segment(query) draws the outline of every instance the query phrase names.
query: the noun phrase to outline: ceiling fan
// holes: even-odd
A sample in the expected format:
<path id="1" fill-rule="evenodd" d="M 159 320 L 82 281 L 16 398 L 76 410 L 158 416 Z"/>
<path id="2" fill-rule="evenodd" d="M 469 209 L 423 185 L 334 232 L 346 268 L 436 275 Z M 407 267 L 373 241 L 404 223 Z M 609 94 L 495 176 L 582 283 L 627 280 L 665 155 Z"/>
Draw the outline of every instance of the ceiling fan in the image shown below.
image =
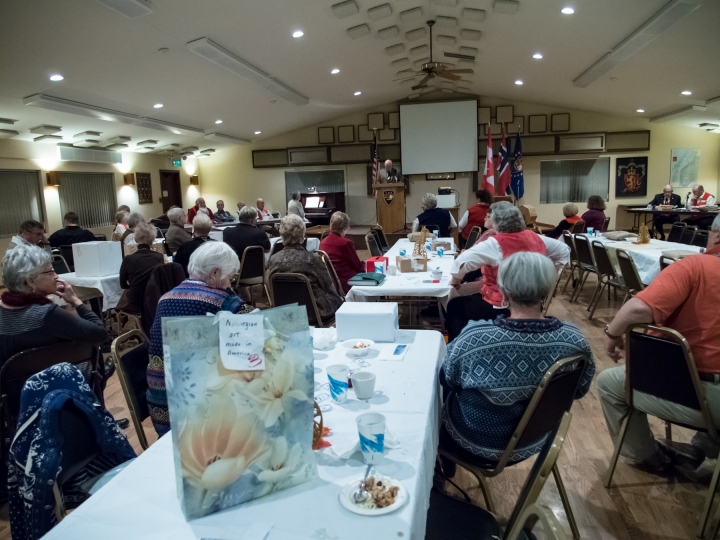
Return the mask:
<path id="1" fill-rule="evenodd" d="M 432 46 L 433 48 L 432 29 L 435 21 L 431 20 L 426 22 L 429 28 L 430 36 L 429 44 L 430 48 L 430 61 L 421 66 L 421 70 L 410 75 L 393 81 L 400 81 L 412 79 L 421 75 L 425 75 L 423 79 L 416 85 L 412 87 L 412 90 L 428 87 L 427 83 L 433 78 L 438 77 L 454 81 L 461 80 L 461 76 L 457 74 L 473 74 L 473 69 L 448 69 L 444 64 L 437 62 L 433 62 Z M 446 56 L 452 57 L 473 58 L 463 55 L 455 55 L 452 53 L 445 53 Z"/>

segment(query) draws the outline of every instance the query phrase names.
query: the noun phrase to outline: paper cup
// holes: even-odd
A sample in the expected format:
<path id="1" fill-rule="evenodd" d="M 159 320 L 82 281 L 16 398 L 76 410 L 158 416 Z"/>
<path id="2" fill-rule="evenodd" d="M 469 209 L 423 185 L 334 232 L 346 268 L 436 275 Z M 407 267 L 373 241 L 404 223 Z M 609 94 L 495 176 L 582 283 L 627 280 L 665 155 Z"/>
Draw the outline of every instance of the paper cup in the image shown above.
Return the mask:
<path id="1" fill-rule="evenodd" d="M 376 375 L 372 373 L 363 371 L 352 373 L 351 379 L 353 388 L 357 399 L 364 400 L 368 400 L 373 398 L 376 379 Z"/>
<path id="2" fill-rule="evenodd" d="M 365 413 L 356 418 L 360 440 L 360 444 L 363 455 L 364 462 L 367 464 L 376 464 L 383 460 L 385 429 L 385 418 L 382 414 L 376 413 Z"/>
<path id="3" fill-rule="evenodd" d="M 398 271 L 398 270 L 396 266 L 389 266 L 388 269 L 388 275 L 393 276 L 397 275 Z"/>
<path id="4" fill-rule="evenodd" d="M 343 365 L 330 365 L 326 369 L 328 375 L 330 392 L 333 400 L 339 403 L 343 403 L 347 401 L 348 385 L 348 374 L 349 370 L 347 366 Z"/>
<path id="5" fill-rule="evenodd" d="M 431 271 L 432 278 L 435 280 L 439 280 L 441 279 L 443 274 L 442 270 L 435 270 Z"/>

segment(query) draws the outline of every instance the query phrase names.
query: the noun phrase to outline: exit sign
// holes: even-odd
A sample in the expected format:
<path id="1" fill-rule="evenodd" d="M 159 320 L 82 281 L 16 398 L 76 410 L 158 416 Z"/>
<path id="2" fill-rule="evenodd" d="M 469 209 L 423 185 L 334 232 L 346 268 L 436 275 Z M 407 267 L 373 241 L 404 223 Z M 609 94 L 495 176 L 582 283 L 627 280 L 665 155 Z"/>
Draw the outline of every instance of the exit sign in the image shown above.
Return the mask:
<path id="1" fill-rule="evenodd" d="M 176 167 L 180 167 L 182 163 L 181 159 L 176 159 L 174 160 L 173 161 L 173 166 Z"/>

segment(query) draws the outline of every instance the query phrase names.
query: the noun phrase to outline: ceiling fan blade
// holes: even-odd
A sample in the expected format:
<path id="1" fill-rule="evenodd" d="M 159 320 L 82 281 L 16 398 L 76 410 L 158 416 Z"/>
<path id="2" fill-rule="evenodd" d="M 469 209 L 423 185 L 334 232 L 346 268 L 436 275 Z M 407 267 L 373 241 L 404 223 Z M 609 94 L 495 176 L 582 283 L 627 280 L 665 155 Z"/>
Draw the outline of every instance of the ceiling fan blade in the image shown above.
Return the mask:
<path id="1" fill-rule="evenodd" d="M 410 79 L 412 79 L 418 76 L 419 75 L 412 75 L 402 78 L 394 79 L 393 82 L 409 80 Z"/>
<path id="2" fill-rule="evenodd" d="M 475 60 L 475 56 L 466 55 L 457 53 L 445 52 L 444 54 L 446 57 L 462 59 L 469 60 Z"/>
<path id="3" fill-rule="evenodd" d="M 457 74 L 460 73 L 466 73 L 471 74 L 475 72 L 471 69 L 449 69 L 451 70 L 446 70 L 445 73 Z"/>
<path id="4" fill-rule="evenodd" d="M 441 72 L 436 74 L 438 75 L 436 76 L 450 80 L 456 81 L 461 80 L 461 77 L 456 75 L 450 74 L 446 72 Z"/>
<path id="5" fill-rule="evenodd" d="M 429 73 L 419 82 L 417 86 L 412 88 L 415 89 L 421 87 L 426 86 L 426 83 L 435 76 L 431 73 Z"/>
<path id="6" fill-rule="evenodd" d="M 416 90 L 418 89 L 427 87 L 426 83 L 425 85 L 418 85 L 411 87 L 412 90 Z"/>

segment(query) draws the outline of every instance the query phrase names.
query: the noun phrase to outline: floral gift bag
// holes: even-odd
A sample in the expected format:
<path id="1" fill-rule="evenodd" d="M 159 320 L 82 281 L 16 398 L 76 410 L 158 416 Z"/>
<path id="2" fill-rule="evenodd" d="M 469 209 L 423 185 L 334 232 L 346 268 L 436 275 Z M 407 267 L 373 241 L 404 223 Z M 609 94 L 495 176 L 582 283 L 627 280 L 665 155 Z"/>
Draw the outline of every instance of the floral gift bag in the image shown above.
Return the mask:
<path id="1" fill-rule="evenodd" d="M 166 383 L 171 423 L 178 494 L 186 519 L 195 519 L 317 478 L 317 466 L 312 450 L 314 384 L 312 346 L 305 307 L 289 306 L 261 312 L 263 320 L 265 366 L 261 371 L 237 371 L 226 369 L 220 357 L 218 327 L 215 317 L 170 317 L 162 320 Z"/>

